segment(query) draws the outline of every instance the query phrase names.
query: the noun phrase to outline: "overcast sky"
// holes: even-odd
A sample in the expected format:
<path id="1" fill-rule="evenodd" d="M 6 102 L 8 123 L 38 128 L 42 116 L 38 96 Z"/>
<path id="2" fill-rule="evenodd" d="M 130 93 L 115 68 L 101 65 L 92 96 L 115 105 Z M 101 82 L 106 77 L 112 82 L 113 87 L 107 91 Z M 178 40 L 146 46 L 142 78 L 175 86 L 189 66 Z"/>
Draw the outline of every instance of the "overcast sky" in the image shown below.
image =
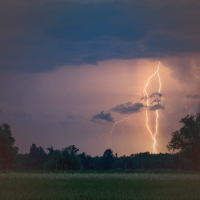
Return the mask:
<path id="1" fill-rule="evenodd" d="M 146 126 L 146 109 L 148 109 L 150 130 L 155 134 L 156 109 L 159 113 L 156 152 L 167 152 L 166 146 L 171 137 L 171 133 L 180 128 L 179 120 L 189 114 L 195 114 L 200 111 L 200 26 L 200 2 L 196 0 L 94 0 L 1 0 L 0 7 L 0 124 L 5 122 L 10 125 L 20 153 L 28 153 L 32 142 L 45 149 L 50 146 L 59 149 L 73 144 L 79 149 L 93 156 L 102 155 L 105 149 L 109 148 L 121 155 L 148 151 L 153 153 L 153 140 Z M 147 107 L 143 91 L 149 77 L 156 72 L 160 61 L 159 73 L 161 82 L 161 90 L 159 94 L 159 79 L 157 74 L 151 78 L 146 90 L 149 95 L 148 99 L 151 104 Z M 113 130 L 112 135 L 108 133 Z M 117 122 L 113 129 L 113 125 Z"/>

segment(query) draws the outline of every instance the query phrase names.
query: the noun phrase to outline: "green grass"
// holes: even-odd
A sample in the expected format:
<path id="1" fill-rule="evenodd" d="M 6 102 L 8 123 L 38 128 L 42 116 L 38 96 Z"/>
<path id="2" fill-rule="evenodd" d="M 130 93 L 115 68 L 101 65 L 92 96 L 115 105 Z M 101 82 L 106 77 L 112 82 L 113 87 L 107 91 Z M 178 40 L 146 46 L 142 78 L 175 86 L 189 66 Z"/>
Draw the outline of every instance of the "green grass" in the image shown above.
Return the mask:
<path id="1" fill-rule="evenodd" d="M 160 174 L 160 179 L 158 179 L 158 174 L 154 180 L 152 174 L 149 179 L 145 178 L 136 178 L 128 179 L 118 178 L 118 173 L 112 178 L 106 178 L 107 174 L 103 174 L 103 178 L 94 178 L 94 176 L 91 178 L 80 178 L 78 177 L 66 179 L 30 178 L 14 178 L 0 177 L 0 199 L 3 200 L 80 200 L 94 200 L 98 199 L 105 200 L 174 200 L 172 199 L 181 200 L 195 200 L 200 199 L 200 179 L 191 179 L 195 176 L 188 175 L 188 179 L 184 178 L 179 180 L 175 178 L 163 180 L 162 174 Z M 171 176 L 179 176 L 179 174 Z"/>
<path id="2" fill-rule="evenodd" d="M 129 174 L 138 173 L 142 173 L 165 174 L 200 174 L 200 171 L 193 171 L 175 170 L 160 169 L 154 170 L 145 170 L 137 169 L 133 170 L 129 169 L 125 171 L 126 170 L 118 169 L 114 169 L 110 170 L 0 170 L 0 174 L 5 173 L 32 173 L 37 173 L 41 174 L 52 173 L 50 174 L 54 173 L 58 174 L 59 173 L 64 174 L 79 173 L 84 174 L 93 173 L 97 174 L 108 173 L 112 174 L 119 173 L 131 173 Z"/>

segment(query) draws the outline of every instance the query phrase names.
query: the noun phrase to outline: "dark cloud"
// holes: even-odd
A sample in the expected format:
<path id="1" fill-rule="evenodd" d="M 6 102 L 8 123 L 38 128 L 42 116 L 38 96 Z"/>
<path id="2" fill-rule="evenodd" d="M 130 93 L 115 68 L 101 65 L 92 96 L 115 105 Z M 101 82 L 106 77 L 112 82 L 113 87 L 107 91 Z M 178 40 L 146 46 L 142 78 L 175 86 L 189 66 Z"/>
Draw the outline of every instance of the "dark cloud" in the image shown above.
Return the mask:
<path id="1" fill-rule="evenodd" d="M 142 108 L 145 106 L 141 103 L 137 103 L 133 104 L 130 102 L 122 104 L 115 106 L 117 107 L 112 108 L 112 111 L 117 112 L 121 114 L 131 114 L 140 112 L 141 108 Z"/>
<path id="2" fill-rule="evenodd" d="M 151 105 L 154 105 L 155 103 L 158 104 L 161 102 L 162 94 L 160 93 L 153 93 L 148 97 L 151 98 L 155 98 L 153 99 L 155 100 L 151 101 Z"/>
<path id="3" fill-rule="evenodd" d="M 160 104 L 156 104 L 148 107 L 149 109 L 149 110 L 153 111 L 161 109 L 162 110 L 164 110 L 166 108 Z"/>
<path id="4" fill-rule="evenodd" d="M 147 106 L 143 106 L 145 105 L 141 103 L 137 103 L 133 104 L 130 102 L 127 103 L 118 105 L 116 107 L 112 108 L 112 111 L 117 112 L 121 114 L 130 114 L 137 113 L 141 111 L 141 107 L 142 108 Z M 160 109 L 164 110 L 166 108 L 160 104 L 159 103 L 161 101 L 155 100 L 153 101 L 156 102 L 157 102 L 157 104 L 149 106 L 148 105 L 148 109 L 153 111 L 156 110 Z"/>
<path id="5" fill-rule="evenodd" d="M 200 99 L 200 95 L 198 94 L 194 94 L 196 95 L 186 95 L 186 98 L 191 99 Z"/>
<path id="6" fill-rule="evenodd" d="M 161 98 L 162 96 L 162 94 L 160 93 L 152 93 L 152 94 L 148 96 L 150 98 L 155 98 L 156 97 Z M 147 98 L 147 96 L 145 96 L 141 98 L 141 100 L 145 100 L 146 102 Z"/>
<path id="7" fill-rule="evenodd" d="M 161 100 L 157 98 L 158 99 L 154 99 L 151 103 L 151 105 L 156 103 L 160 103 L 161 101 Z"/>
<path id="8" fill-rule="evenodd" d="M 101 120 L 107 121 L 110 122 L 114 122 L 114 119 L 111 115 L 111 113 L 104 113 L 104 111 L 101 112 L 101 113 L 94 115 L 90 121 L 97 123 L 102 123 Z"/>
<path id="9" fill-rule="evenodd" d="M 88 63 L 95 64 L 99 61 L 110 59 L 152 58 L 164 58 L 168 56 L 180 55 L 182 53 L 200 53 L 199 27 L 200 19 L 200 2 L 195 0 L 157 1 L 158 0 L 131 1 L 127 0 L 122 2 L 117 0 L 104 1 L 74 0 L 76 1 L 62 0 L 55 1 L 49 0 L 34 0 L 26 1 L 2 0 L 0 4 L 0 20 L 1 36 L 0 41 L 1 45 L 0 50 L 0 70 L 9 70 L 35 72 L 49 71 L 53 70 L 60 65 L 76 65 Z"/>
<path id="10" fill-rule="evenodd" d="M 141 100 L 145 100 L 146 101 L 147 100 L 147 96 L 145 96 L 141 98 Z"/>
<path id="11" fill-rule="evenodd" d="M 153 93 L 148 97 L 152 98 L 157 97 L 161 98 L 162 96 L 162 94 L 160 93 Z"/>

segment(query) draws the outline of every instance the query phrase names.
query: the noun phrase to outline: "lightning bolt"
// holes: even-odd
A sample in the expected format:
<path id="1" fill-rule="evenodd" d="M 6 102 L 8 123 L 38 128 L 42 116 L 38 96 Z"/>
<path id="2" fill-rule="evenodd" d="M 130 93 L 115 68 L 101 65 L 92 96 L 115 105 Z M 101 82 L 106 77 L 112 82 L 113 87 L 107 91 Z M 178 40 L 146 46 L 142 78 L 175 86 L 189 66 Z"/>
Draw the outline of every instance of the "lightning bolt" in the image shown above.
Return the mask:
<path id="1" fill-rule="evenodd" d="M 113 136 L 114 138 L 113 132 L 115 129 L 116 124 L 120 123 L 126 120 L 129 120 L 131 117 L 131 115 L 129 116 L 128 117 L 123 119 L 119 121 L 117 121 L 115 122 L 111 131 L 107 133 L 103 134 L 98 138 L 102 138 L 100 137 L 107 135 L 110 135 L 110 147 L 111 145 Z"/>
<path id="2" fill-rule="evenodd" d="M 159 81 L 159 88 L 158 92 L 160 93 L 161 89 L 161 81 L 159 73 L 159 69 L 160 63 L 159 61 L 158 67 L 156 72 L 149 77 L 143 91 L 144 96 L 146 100 L 146 125 L 149 132 L 154 142 L 153 145 L 153 153 L 156 153 L 156 147 L 155 149 L 156 143 L 156 136 L 158 132 L 158 122 L 159 114 L 157 109 L 156 112 L 156 130 L 154 135 L 149 127 L 148 122 L 148 109 L 149 105 L 148 94 L 146 90 L 146 89 L 149 84 L 151 78 L 157 74 Z M 159 102 L 158 103 L 159 105 Z"/>
<path id="3" fill-rule="evenodd" d="M 131 114 L 126 120 L 124 125 L 123 128 L 123 133 L 119 136 L 119 140 L 125 133 L 125 126 L 127 123 L 127 121 L 132 119 L 132 118 Z"/>
<path id="4" fill-rule="evenodd" d="M 156 153 L 156 145 L 159 145 L 156 140 L 156 136 L 158 133 L 158 123 L 159 113 L 157 109 L 156 112 L 156 125 L 155 130 L 156 128 L 154 135 L 150 128 L 148 122 L 149 119 L 148 114 L 149 105 L 148 94 L 146 90 L 147 86 L 149 85 L 150 79 L 156 75 L 158 76 L 159 84 L 159 89 L 158 91 L 160 94 L 161 90 L 161 81 L 159 73 L 159 71 L 160 61 L 157 68 L 157 69 L 148 79 L 146 84 L 143 90 L 144 98 L 146 101 L 146 126 L 153 140 L 153 153 Z M 129 117 L 123 119 L 119 121 L 116 121 L 113 126 L 111 131 L 107 133 L 103 134 L 98 138 L 101 138 L 102 136 L 109 135 L 110 137 L 110 145 L 111 147 L 112 140 L 114 136 L 113 133 L 114 129 L 115 131 L 115 126 L 119 123 L 120 123 L 126 120 L 126 122 L 132 118 L 132 115 L 127 116 Z M 124 130 L 123 128 L 123 133 L 120 137 L 124 134 Z M 160 103 L 159 101 L 158 104 Z M 139 94 L 138 92 L 137 94 Z M 125 124 L 126 126 L 126 123 Z"/>

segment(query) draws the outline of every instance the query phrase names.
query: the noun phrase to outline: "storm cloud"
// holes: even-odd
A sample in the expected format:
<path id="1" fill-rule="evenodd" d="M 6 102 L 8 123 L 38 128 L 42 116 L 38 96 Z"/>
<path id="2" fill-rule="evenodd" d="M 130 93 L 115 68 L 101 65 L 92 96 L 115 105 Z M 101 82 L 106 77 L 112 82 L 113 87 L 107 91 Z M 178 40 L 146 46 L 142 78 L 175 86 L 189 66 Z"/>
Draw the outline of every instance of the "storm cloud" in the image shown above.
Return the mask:
<path id="1" fill-rule="evenodd" d="M 148 98 L 155 98 L 155 96 L 158 100 L 158 98 L 162 98 L 163 95 L 160 93 L 152 93 L 152 94 L 148 96 Z M 145 96 L 141 98 L 141 100 L 145 100 L 146 102 L 147 99 L 147 96 Z M 155 102 L 159 102 L 156 100 L 152 101 Z"/>
<path id="2" fill-rule="evenodd" d="M 111 113 L 104 113 L 104 111 L 101 112 L 101 113 L 94 115 L 90 121 L 93 122 L 98 123 L 102 123 L 101 120 L 107 121 L 108 122 L 114 122 L 114 118 L 112 118 Z"/>
<path id="3" fill-rule="evenodd" d="M 33 72 L 42 72 L 55 70 L 56 66 L 67 65 L 98 64 L 96 62 L 113 59 L 152 58 L 162 58 L 177 55 L 178 57 L 183 53 L 200 53 L 199 27 L 200 19 L 200 2 L 195 0 L 185 1 L 181 0 L 171 1 L 166 0 L 160 1 L 155 0 L 133 1 L 129 0 L 123 1 L 112 0 L 112 1 L 93 1 L 85 0 L 81 1 L 75 0 L 73 1 L 67 0 L 50 1 L 42 0 L 18 1 L 12 0 L 2 0 L 0 4 L 0 18 L 1 36 L 0 41 L 1 45 L 0 50 L 0 69 L 8 71 Z"/>
<path id="4" fill-rule="evenodd" d="M 122 104 L 115 106 L 117 107 L 112 108 L 112 111 L 117 112 L 121 114 L 130 114 L 137 113 L 141 111 L 141 108 L 146 107 L 141 103 L 136 103 L 134 104 L 130 102 Z"/>
<path id="5" fill-rule="evenodd" d="M 160 93 L 153 93 L 148 97 L 152 98 L 157 97 L 161 98 L 162 96 L 162 94 Z"/>
<path id="6" fill-rule="evenodd" d="M 160 104 L 154 104 L 156 105 L 149 106 L 148 109 L 152 111 L 159 110 L 159 109 L 164 110 L 166 108 Z"/>
<path id="7" fill-rule="evenodd" d="M 200 95 L 198 94 L 194 94 L 196 95 L 186 95 L 186 98 L 191 99 L 200 99 Z"/>

